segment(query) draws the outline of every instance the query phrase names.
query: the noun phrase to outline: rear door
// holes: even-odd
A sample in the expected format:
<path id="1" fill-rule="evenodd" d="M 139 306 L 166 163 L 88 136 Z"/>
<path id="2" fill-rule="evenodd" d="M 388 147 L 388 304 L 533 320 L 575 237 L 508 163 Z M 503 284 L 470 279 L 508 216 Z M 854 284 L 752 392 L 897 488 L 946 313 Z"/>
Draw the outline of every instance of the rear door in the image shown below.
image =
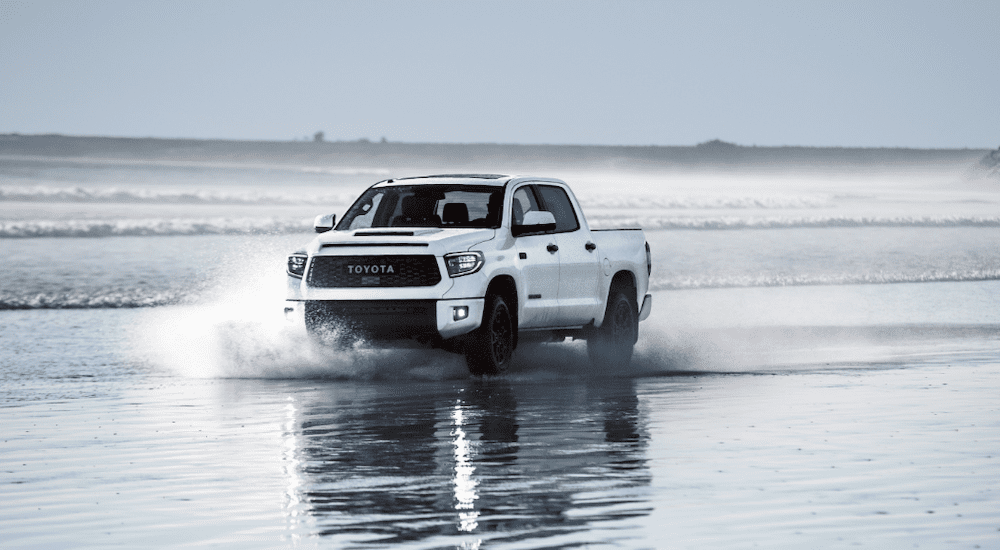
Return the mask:
<path id="1" fill-rule="evenodd" d="M 560 326 L 585 325 L 598 316 L 601 305 L 600 288 L 600 253 L 590 236 L 590 232 L 582 224 L 566 190 L 560 186 L 538 183 L 535 187 L 541 201 L 542 208 L 552 213 L 556 220 L 556 228 L 554 236 L 558 247 L 559 263 L 559 312 L 557 322 Z"/>

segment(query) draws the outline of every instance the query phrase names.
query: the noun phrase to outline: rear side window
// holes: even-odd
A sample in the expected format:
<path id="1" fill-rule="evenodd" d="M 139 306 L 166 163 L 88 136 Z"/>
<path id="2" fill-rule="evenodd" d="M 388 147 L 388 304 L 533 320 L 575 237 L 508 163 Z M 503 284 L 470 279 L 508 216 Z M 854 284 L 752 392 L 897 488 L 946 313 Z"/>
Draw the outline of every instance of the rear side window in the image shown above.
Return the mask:
<path id="1" fill-rule="evenodd" d="M 580 226 L 569 198 L 564 189 L 559 187 L 543 185 L 538 185 L 536 188 L 541 196 L 544 209 L 552 213 L 556 221 L 556 227 L 555 232 L 569 232 L 577 230 Z"/>

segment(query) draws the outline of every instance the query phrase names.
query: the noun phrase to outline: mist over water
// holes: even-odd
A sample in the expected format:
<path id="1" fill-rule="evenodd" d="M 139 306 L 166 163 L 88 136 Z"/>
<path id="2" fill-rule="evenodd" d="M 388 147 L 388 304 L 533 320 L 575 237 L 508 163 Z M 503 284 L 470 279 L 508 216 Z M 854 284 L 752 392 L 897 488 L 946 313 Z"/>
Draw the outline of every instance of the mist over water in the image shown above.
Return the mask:
<path id="1" fill-rule="evenodd" d="M 644 227 L 657 260 L 651 286 L 654 290 L 997 280 L 1000 218 L 995 185 L 988 180 L 968 179 L 968 167 L 943 164 L 922 169 L 814 171 L 584 171 L 570 165 L 544 172 L 570 181 L 593 227 Z M 6 159 L 0 168 L 0 240 L 9 259 L 0 269 L 0 309 L 137 307 L 197 303 L 216 257 L 266 238 L 282 242 L 291 250 L 308 240 L 311 221 L 318 212 L 342 213 L 353 198 L 378 177 L 368 169 L 317 171 L 308 167 L 193 163 L 182 168 L 155 161 L 134 161 L 118 165 L 99 162 L 72 164 L 64 160 L 14 160 Z M 67 275 L 83 269 L 88 276 L 67 282 Z M 115 270 L 104 264 L 109 253 L 115 253 Z M 60 272 L 42 268 L 41 262 L 64 267 Z M 40 248 L 59 252 L 50 257 L 36 253 Z"/>

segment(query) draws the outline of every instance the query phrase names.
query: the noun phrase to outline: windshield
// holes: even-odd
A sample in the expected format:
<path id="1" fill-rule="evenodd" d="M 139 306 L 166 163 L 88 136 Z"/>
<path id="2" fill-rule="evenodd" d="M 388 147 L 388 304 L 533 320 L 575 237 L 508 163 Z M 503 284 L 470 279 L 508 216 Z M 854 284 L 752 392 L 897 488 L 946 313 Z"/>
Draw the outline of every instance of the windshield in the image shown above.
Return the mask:
<path id="1" fill-rule="evenodd" d="M 504 188 L 495 186 L 450 185 L 413 185 L 409 186 L 391 186 L 368 189 L 348 210 L 338 226 L 338 230 L 397 227 L 431 227 L 450 228 L 455 227 L 496 228 L 500 226 Z"/>

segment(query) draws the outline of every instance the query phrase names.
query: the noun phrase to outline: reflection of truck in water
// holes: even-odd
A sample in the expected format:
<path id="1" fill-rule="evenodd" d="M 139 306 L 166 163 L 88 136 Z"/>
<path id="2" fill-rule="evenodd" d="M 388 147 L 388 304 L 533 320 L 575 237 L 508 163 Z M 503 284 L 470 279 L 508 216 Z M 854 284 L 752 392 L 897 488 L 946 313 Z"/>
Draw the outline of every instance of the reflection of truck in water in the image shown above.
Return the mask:
<path id="1" fill-rule="evenodd" d="M 583 382 L 564 380 L 515 385 L 503 378 L 474 378 L 466 382 L 388 382 L 376 384 L 323 384 L 296 392 L 283 431 L 284 447 L 295 460 L 287 469 L 291 521 L 308 521 L 309 527 L 341 547 L 365 545 L 427 547 L 462 547 L 449 538 L 469 532 L 492 542 L 552 540 L 559 533 L 580 534 L 600 524 L 648 515 L 652 507 L 648 499 L 651 480 L 646 419 L 632 378 L 602 377 Z"/>
<path id="2" fill-rule="evenodd" d="M 319 342 L 345 346 L 356 340 L 377 344 L 412 342 L 463 353 L 473 374 L 494 374 L 506 369 L 520 340 L 586 339 L 591 360 L 600 365 L 623 366 L 629 363 L 638 334 L 638 322 L 649 316 L 652 297 L 647 293 L 651 262 L 649 248 L 641 229 L 591 230 L 570 188 L 556 179 L 491 175 L 448 175 L 384 180 L 367 189 L 336 225 L 334 215 L 316 217 L 316 231 L 320 233 L 307 247 L 288 256 L 288 293 L 285 310 L 288 319 L 302 324 Z"/>

